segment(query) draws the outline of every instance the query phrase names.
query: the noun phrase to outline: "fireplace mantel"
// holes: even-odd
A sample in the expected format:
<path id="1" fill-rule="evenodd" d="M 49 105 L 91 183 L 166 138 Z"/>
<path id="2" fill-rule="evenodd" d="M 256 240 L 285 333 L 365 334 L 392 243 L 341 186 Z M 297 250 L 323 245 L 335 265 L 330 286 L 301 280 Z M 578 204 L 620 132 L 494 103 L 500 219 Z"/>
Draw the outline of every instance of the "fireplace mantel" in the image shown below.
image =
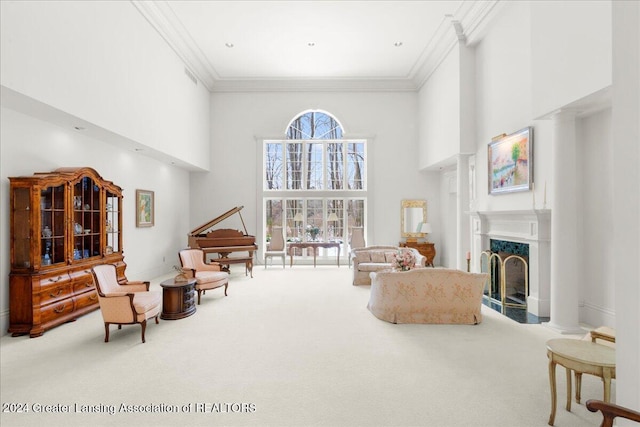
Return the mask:
<path id="1" fill-rule="evenodd" d="M 551 221 L 551 209 L 532 209 L 526 210 L 501 211 L 473 211 L 469 212 L 469 215 L 489 220 L 523 221 L 526 220 Z"/>
<path id="2" fill-rule="evenodd" d="M 469 212 L 472 223 L 472 259 L 477 260 L 474 271 L 480 271 L 479 259 L 482 251 L 490 249 L 490 239 L 496 239 L 529 244 L 529 295 L 527 301 L 528 312 L 540 317 L 548 317 L 550 313 L 550 261 L 551 223 L 551 209 L 539 210 L 480 211 Z"/>
<path id="3" fill-rule="evenodd" d="M 469 213 L 473 220 L 473 224 L 472 229 L 475 234 L 479 233 L 488 235 L 490 238 L 508 240 L 526 243 L 533 241 L 550 241 L 550 232 L 551 210 L 521 210 L 499 211 L 475 211 Z"/>
<path id="4" fill-rule="evenodd" d="M 470 215 L 474 215 L 486 217 L 516 217 L 518 216 L 523 217 L 527 217 L 550 218 L 551 214 L 551 209 L 537 209 L 535 210 L 516 210 L 494 211 L 473 211 L 469 212 Z"/>

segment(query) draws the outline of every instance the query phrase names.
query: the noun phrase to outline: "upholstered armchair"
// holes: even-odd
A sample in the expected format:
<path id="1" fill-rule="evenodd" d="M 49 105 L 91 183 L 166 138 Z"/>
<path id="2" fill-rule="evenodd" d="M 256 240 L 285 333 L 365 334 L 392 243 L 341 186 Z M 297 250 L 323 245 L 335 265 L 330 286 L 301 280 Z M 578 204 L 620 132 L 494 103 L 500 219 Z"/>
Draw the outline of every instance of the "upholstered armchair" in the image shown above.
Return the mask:
<path id="1" fill-rule="evenodd" d="M 105 264 L 92 267 L 92 273 L 98 294 L 99 305 L 105 325 L 105 342 L 109 342 L 109 328 L 111 324 L 117 324 L 119 329 L 125 324 L 141 324 L 141 342 L 145 343 L 145 337 L 146 323 L 148 319 L 155 318 L 156 324 L 159 323 L 158 319 L 162 306 L 162 297 L 160 291 L 149 291 L 150 282 L 123 282 L 119 283 L 117 277 L 116 266 L 111 264 Z"/>
<path id="2" fill-rule="evenodd" d="M 603 401 L 591 399 L 586 402 L 587 409 L 591 412 L 595 412 L 600 411 L 604 417 L 599 427 L 612 427 L 616 417 L 622 418 L 640 423 L 640 412 L 624 407 L 615 404 L 603 402 Z"/>
<path id="3" fill-rule="evenodd" d="M 204 252 L 200 249 L 184 249 L 179 252 L 179 256 L 183 270 L 188 277 L 195 278 L 197 281 L 195 288 L 198 294 L 197 304 L 199 305 L 201 301 L 201 294 L 205 294 L 207 290 L 209 290 L 224 286 L 224 293 L 227 297 L 228 279 L 228 273 L 222 271 L 222 267 L 217 263 L 205 263 L 204 258 Z"/>

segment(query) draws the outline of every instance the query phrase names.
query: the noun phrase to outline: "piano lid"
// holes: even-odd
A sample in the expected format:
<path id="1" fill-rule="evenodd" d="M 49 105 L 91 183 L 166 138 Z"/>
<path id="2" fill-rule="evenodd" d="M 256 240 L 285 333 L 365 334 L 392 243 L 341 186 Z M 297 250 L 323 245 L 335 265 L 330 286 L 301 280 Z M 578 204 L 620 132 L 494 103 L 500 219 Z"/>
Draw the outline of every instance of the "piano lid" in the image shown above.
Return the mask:
<path id="1" fill-rule="evenodd" d="M 237 213 L 239 214 L 244 228 L 245 228 L 245 234 L 248 234 L 241 215 L 239 210 L 243 209 L 243 205 L 238 207 L 235 207 L 231 209 L 223 214 L 208 222 L 198 227 L 190 232 L 190 235 L 198 235 L 204 233 L 208 229 L 212 227 L 222 221 L 234 214 Z"/>

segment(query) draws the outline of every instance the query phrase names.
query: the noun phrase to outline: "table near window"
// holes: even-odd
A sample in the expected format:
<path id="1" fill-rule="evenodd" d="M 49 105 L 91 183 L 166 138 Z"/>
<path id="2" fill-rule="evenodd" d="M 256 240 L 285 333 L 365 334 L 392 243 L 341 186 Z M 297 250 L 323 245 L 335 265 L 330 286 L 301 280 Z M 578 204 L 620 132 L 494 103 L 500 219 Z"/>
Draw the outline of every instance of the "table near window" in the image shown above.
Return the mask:
<path id="1" fill-rule="evenodd" d="M 290 268 L 293 264 L 294 248 L 309 248 L 313 249 L 314 268 L 316 266 L 316 248 L 337 248 L 337 255 L 336 259 L 338 268 L 340 265 L 340 250 L 341 242 L 322 242 L 310 241 L 308 242 L 289 242 L 287 243 L 290 260 Z"/>

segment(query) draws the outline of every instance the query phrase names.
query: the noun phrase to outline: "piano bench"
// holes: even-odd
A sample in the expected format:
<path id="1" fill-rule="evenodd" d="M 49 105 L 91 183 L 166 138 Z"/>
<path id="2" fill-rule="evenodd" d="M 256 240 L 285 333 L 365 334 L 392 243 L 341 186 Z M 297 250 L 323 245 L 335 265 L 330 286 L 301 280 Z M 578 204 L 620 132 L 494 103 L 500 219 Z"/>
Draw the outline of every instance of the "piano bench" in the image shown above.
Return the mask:
<path id="1" fill-rule="evenodd" d="M 231 264 L 245 264 L 245 274 L 246 276 L 248 271 L 251 275 L 251 278 L 253 278 L 252 272 L 253 266 L 253 257 L 224 257 L 220 258 L 215 258 L 210 261 L 221 264 L 225 268 L 222 270 L 229 272 Z"/>

